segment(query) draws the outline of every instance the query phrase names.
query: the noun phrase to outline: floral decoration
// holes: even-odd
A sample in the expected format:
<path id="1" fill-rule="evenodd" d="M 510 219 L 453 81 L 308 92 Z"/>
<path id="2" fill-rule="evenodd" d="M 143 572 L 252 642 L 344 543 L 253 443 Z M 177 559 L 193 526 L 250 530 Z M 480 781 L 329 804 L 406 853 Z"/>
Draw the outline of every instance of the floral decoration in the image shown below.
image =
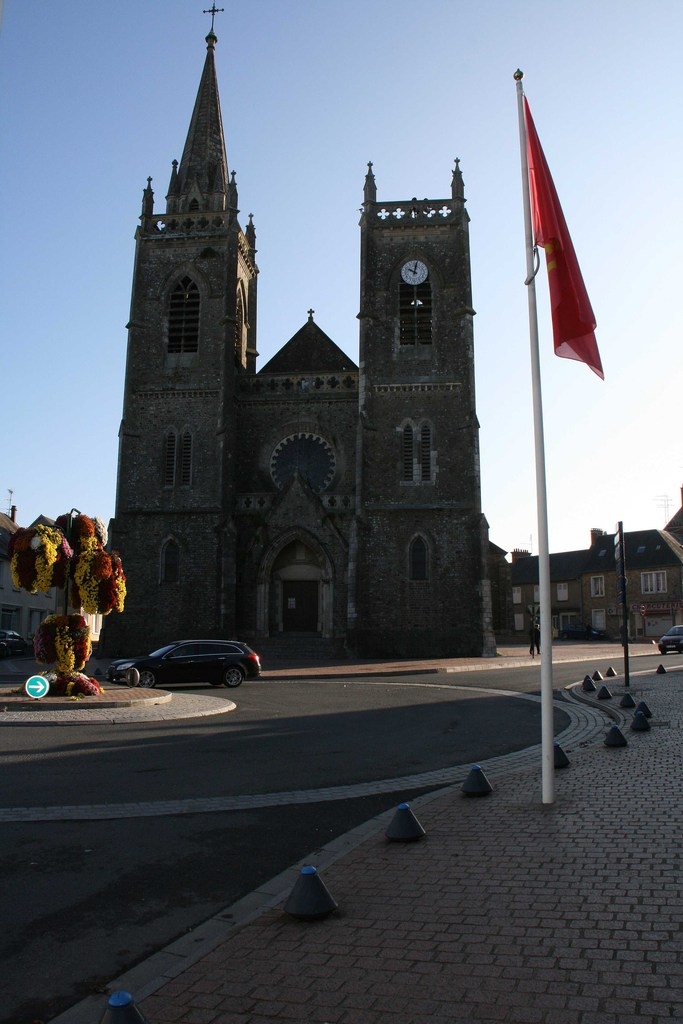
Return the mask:
<path id="1" fill-rule="evenodd" d="M 79 514 L 70 521 L 67 515 L 58 517 L 57 523 L 63 530 L 68 530 L 74 548 L 70 594 L 71 606 L 83 608 L 86 613 L 108 615 L 112 610 L 123 611 L 126 593 L 125 578 L 120 557 L 117 552 L 108 552 L 103 549 L 108 539 L 105 523 L 99 517 L 91 518 L 83 514 Z"/>
<path id="2" fill-rule="evenodd" d="M 99 696 L 103 694 L 104 690 L 100 683 L 94 678 L 77 671 L 62 673 L 56 673 L 52 672 L 45 674 L 50 686 L 49 694 L 56 696 L 64 696 L 76 698 L 80 696 Z"/>
<path id="3" fill-rule="evenodd" d="M 46 592 L 53 586 L 63 587 L 65 582 L 70 560 L 73 556 L 73 551 L 68 543 L 64 534 L 59 528 L 41 524 L 34 527 L 18 529 L 10 538 L 9 549 L 11 573 L 14 585 L 31 593 Z"/>
<path id="4" fill-rule="evenodd" d="M 54 527 L 43 525 L 17 530 L 10 540 L 9 551 L 13 585 L 34 593 L 56 587 L 66 590 L 69 586 L 71 605 L 90 614 L 108 615 L 112 610 L 123 611 L 126 594 L 126 583 L 120 556 L 116 551 L 106 552 L 107 529 L 102 519 L 78 513 L 59 516 Z M 81 614 L 48 615 L 37 629 L 34 638 L 34 656 L 39 663 L 55 666 L 47 675 L 51 694 L 72 697 L 103 694 L 103 689 L 96 679 L 82 673 L 92 650 L 89 626 Z"/>
<path id="5" fill-rule="evenodd" d="M 71 615 L 50 615 L 39 625 L 34 637 L 34 654 L 37 662 L 43 664 L 55 664 L 58 674 L 63 675 L 74 671 L 78 672 L 84 667 L 92 651 L 89 626 L 83 616 L 76 614 Z"/>

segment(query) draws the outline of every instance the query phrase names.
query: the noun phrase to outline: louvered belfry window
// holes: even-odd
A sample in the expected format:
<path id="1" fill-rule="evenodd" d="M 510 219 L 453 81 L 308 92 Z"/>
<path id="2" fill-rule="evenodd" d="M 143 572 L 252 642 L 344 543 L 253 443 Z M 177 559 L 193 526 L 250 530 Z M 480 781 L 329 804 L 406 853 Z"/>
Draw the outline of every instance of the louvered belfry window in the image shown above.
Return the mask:
<path id="1" fill-rule="evenodd" d="M 192 436 L 189 432 L 185 432 L 182 436 L 181 440 L 180 457 L 180 484 L 185 486 L 190 485 L 192 473 Z"/>
<path id="2" fill-rule="evenodd" d="M 173 354 L 198 352 L 199 328 L 200 296 L 197 285 L 187 276 L 176 284 L 171 294 L 169 308 L 168 337 L 168 353 Z"/>
<path id="3" fill-rule="evenodd" d="M 414 445 L 413 426 L 407 423 L 403 430 L 402 437 L 403 480 L 408 481 L 413 481 L 414 470 L 413 459 Z"/>
<path id="4" fill-rule="evenodd" d="M 169 432 L 164 439 L 163 462 L 162 472 L 163 474 L 163 485 L 166 487 L 172 487 L 175 483 L 176 453 L 176 437 L 173 432 Z"/>
<path id="5" fill-rule="evenodd" d="M 420 429 L 420 457 L 421 481 L 427 481 L 431 480 L 431 450 L 432 446 L 431 435 L 431 427 L 428 423 L 424 423 Z"/>
<path id="6" fill-rule="evenodd" d="M 417 286 L 407 284 L 402 281 L 399 285 L 399 305 L 400 345 L 427 345 L 432 343 L 432 291 L 430 283 L 427 281 Z"/>
<path id="7" fill-rule="evenodd" d="M 428 421 L 416 426 L 409 422 L 403 426 L 401 433 L 402 477 L 404 482 L 416 483 L 433 481 L 433 468 L 432 464 L 433 438 L 432 426 Z"/>

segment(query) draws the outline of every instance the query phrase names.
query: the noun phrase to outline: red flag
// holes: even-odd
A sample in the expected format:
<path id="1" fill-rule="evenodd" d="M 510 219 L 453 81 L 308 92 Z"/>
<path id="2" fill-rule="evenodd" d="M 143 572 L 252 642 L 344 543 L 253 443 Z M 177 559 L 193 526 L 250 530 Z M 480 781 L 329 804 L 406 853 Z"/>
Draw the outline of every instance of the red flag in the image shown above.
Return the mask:
<path id="1" fill-rule="evenodd" d="M 586 363 L 600 378 L 605 379 L 594 333 L 596 322 L 553 181 L 533 123 L 528 103 L 524 96 L 524 110 L 526 130 L 530 193 L 535 243 L 545 247 L 552 317 L 555 354 L 560 357 L 575 359 Z"/>

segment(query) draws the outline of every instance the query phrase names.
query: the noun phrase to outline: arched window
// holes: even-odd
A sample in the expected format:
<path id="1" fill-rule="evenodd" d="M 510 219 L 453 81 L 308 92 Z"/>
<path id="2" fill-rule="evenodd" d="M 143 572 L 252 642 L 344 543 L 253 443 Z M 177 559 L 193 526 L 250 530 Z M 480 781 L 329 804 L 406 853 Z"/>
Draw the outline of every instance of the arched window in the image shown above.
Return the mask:
<path id="1" fill-rule="evenodd" d="M 192 436 L 187 430 L 182 436 L 181 440 L 180 455 L 180 484 L 186 486 L 191 485 L 192 473 Z"/>
<path id="2" fill-rule="evenodd" d="M 174 432 L 169 431 L 164 438 L 162 475 L 164 487 L 172 487 L 175 483 L 176 459 L 176 436 Z"/>
<path id="3" fill-rule="evenodd" d="M 401 346 L 429 345 L 432 341 L 432 294 L 431 285 L 428 280 L 418 285 L 411 285 L 401 281 L 399 285 L 399 307 L 400 341 Z"/>
<path id="4" fill-rule="evenodd" d="M 178 583 L 180 578 L 180 550 L 176 541 L 172 539 L 168 539 L 163 545 L 161 553 L 161 581 L 169 583 Z"/>
<path id="5" fill-rule="evenodd" d="M 168 353 L 173 354 L 198 352 L 199 328 L 200 296 L 197 286 L 187 275 L 182 280 L 177 283 L 171 294 L 169 306 L 168 329 Z"/>
<path id="6" fill-rule="evenodd" d="M 431 424 L 427 421 L 423 421 L 420 425 L 416 426 L 409 420 L 401 429 L 401 456 L 402 478 L 403 482 L 412 483 L 430 482 L 434 481 L 433 440 L 433 432 Z"/>
<path id="7" fill-rule="evenodd" d="M 409 579 L 415 581 L 426 581 L 428 578 L 428 548 L 426 542 L 422 537 L 419 536 L 414 538 L 410 545 L 409 556 Z"/>

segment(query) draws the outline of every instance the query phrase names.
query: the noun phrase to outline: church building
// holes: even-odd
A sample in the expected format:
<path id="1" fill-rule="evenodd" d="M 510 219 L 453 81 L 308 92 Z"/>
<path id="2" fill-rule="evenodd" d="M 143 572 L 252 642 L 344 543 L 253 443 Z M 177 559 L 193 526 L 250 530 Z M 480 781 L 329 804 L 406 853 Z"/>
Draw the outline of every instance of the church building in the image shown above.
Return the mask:
<path id="1" fill-rule="evenodd" d="M 106 619 L 100 644 L 107 656 L 140 654 L 166 642 L 189 638 L 236 638 L 258 646 L 282 634 L 316 635 L 358 655 L 397 658 L 495 655 L 487 574 L 488 527 L 481 509 L 468 222 L 461 171 L 457 161 L 447 199 L 379 201 L 371 163 L 365 176 L 360 233 L 359 366 L 316 323 L 312 309 L 298 332 L 261 368 L 257 369 L 257 267 L 254 223 L 240 224 L 235 176 L 228 168 L 215 65 L 216 34 L 211 30 L 200 84 L 180 163 L 174 160 L 164 212 L 156 212 L 150 178 L 144 191 L 136 242 L 112 544 L 121 554 L 129 588 L 124 613 Z"/>

